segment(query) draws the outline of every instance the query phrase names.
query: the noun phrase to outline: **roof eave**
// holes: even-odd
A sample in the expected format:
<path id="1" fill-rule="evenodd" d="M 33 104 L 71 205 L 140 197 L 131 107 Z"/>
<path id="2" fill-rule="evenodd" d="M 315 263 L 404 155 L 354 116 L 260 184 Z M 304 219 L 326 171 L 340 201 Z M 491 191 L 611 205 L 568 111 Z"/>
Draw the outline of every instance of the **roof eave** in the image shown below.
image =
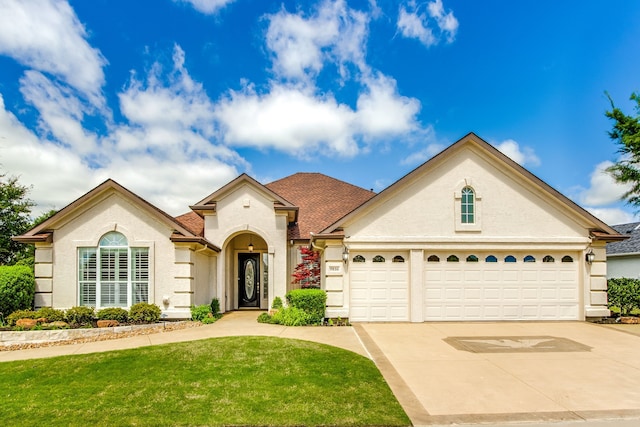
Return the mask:
<path id="1" fill-rule="evenodd" d="M 53 240 L 53 233 L 49 232 L 45 233 L 42 233 L 34 235 L 30 235 L 12 236 L 11 239 L 16 242 L 29 244 L 38 243 L 51 243 Z"/>
<path id="2" fill-rule="evenodd" d="M 194 243 L 199 244 L 211 250 L 219 253 L 222 250 L 209 241 L 202 237 L 194 236 L 186 236 L 177 234 L 173 234 L 170 238 L 171 241 L 175 243 Z"/>

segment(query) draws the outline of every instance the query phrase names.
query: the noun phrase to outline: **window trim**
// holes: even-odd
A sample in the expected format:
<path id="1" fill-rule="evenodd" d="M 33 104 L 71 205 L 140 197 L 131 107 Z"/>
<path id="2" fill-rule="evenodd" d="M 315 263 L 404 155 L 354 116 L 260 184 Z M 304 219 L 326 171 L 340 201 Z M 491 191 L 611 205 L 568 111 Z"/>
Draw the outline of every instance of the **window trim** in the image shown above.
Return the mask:
<path id="1" fill-rule="evenodd" d="M 138 302 L 152 302 L 153 264 L 153 245 L 149 242 L 136 242 L 132 245 L 123 233 L 111 231 L 102 235 L 98 240 L 97 245 L 83 244 L 76 247 L 77 259 L 76 267 L 77 281 L 77 301 L 79 306 L 89 306 L 98 309 L 113 307 L 129 307 Z M 117 289 L 114 303 L 105 305 L 103 301 L 103 286 L 106 282 L 114 284 L 114 293 Z M 104 257 L 113 254 L 114 258 L 114 270 L 112 280 L 104 277 L 103 271 Z M 123 286 L 126 290 L 126 305 L 122 304 L 123 299 L 118 299 L 117 293 L 121 293 Z M 123 269 L 121 265 L 124 257 L 126 254 L 126 280 L 123 280 Z M 93 298 L 85 296 L 88 291 L 93 293 Z M 108 238 L 117 236 L 118 240 Z"/>
<path id="2" fill-rule="evenodd" d="M 481 192 L 471 178 L 466 178 L 458 182 L 454 190 L 454 230 L 457 232 L 481 232 L 482 228 L 481 218 L 482 220 L 482 199 Z M 473 222 L 463 222 L 463 193 L 466 190 L 470 190 L 473 195 Z"/>

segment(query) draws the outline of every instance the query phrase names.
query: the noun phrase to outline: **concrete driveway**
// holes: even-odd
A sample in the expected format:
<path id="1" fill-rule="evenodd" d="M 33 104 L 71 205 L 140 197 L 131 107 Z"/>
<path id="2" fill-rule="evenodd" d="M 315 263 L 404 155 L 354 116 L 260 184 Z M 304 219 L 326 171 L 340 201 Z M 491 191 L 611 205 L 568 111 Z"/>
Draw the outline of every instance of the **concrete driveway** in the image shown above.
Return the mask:
<path id="1" fill-rule="evenodd" d="M 493 422 L 584 420 L 614 418 L 640 418 L 640 327 L 636 325 L 619 325 L 620 330 L 611 327 L 581 322 L 523 322 L 519 323 L 423 323 L 419 324 L 357 323 L 354 328 L 415 425 Z"/>

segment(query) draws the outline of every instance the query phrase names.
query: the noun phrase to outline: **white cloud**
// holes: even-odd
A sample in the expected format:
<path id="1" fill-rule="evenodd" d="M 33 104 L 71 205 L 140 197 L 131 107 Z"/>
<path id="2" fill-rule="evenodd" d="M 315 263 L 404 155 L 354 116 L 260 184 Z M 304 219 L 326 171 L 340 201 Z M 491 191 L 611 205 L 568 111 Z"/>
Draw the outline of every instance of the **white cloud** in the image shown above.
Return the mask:
<path id="1" fill-rule="evenodd" d="M 528 147 L 521 147 L 516 141 L 509 139 L 497 144 L 493 144 L 498 150 L 509 157 L 517 163 L 523 166 L 539 166 L 541 163 L 539 159 L 532 148 Z"/>
<path id="2" fill-rule="evenodd" d="M 400 32 L 404 37 L 417 39 L 426 47 L 430 47 L 439 43 L 442 38 L 445 38 L 448 43 L 454 42 L 459 24 L 452 11 L 445 12 L 442 0 L 436 0 L 428 3 L 425 12 L 420 12 L 419 7 L 415 1 L 410 1 L 405 5 L 399 7 L 398 19 L 396 24 Z M 433 31 L 437 28 L 437 32 Z"/>
<path id="3" fill-rule="evenodd" d="M 351 63 L 362 69 L 366 69 L 365 57 L 369 18 L 367 14 L 349 8 L 344 0 L 324 0 L 311 17 L 305 18 L 302 13 L 296 14 L 289 13 L 284 9 L 276 14 L 268 16 L 269 22 L 266 38 L 267 46 L 273 54 L 274 70 L 278 76 L 291 79 L 306 80 L 315 77 L 322 69 L 327 61 L 336 63 L 343 77 L 347 75 L 346 63 Z"/>
<path id="4" fill-rule="evenodd" d="M 588 211 L 602 221 L 609 225 L 615 225 L 629 223 L 638 221 L 637 216 L 629 212 L 619 208 L 604 208 L 586 207 L 587 212 Z"/>
<path id="5" fill-rule="evenodd" d="M 87 35 L 84 27 L 66 1 L 58 0 L 32 0 L 28 1 L 0 0 L 0 54 L 9 56 L 26 66 L 42 72 L 50 73 L 73 87 L 94 105 L 101 107 L 105 104 L 101 92 L 105 79 L 102 67 L 106 65 L 107 61 L 98 50 L 90 46 L 86 39 Z"/>
<path id="6" fill-rule="evenodd" d="M 630 190 L 630 186 L 617 183 L 613 177 L 606 172 L 607 167 L 614 165 L 609 161 L 605 161 L 598 164 L 595 168 L 590 177 L 590 187 L 579 192 L 578 197 L 580 203 L 587 206 L 604 206 L 621 201 L 625 193 Z"/>
<path id="7" fill-rule="evenodd" d="M 191 4 L 192 7 L 202 13 L 207 14 L 214 14 L 227 5 L 232 3 L 236 0 L 174 0 L 175 2 L 179 2 Z"/>
<path id="8" fill-rule="evenodd" d="M 241 92 L 231 92 L 228 97 L 219 102 L 216 115 L 225 132 L 224 139 L 228 144 L 238 146 L 254 146 L 260 148 L 274 148 L 304 158 L 327 149 L 333 154 L 348 156 L 354 155 L 358 150 L 354 137 L 353 127 L 355 119 L 355 113 L 345 105 L 340 105 L 332 96 L 318 97 L 294 87 L 279 84 L 273 86 L 267 95 L 259 95 L 249 85 Z"/>

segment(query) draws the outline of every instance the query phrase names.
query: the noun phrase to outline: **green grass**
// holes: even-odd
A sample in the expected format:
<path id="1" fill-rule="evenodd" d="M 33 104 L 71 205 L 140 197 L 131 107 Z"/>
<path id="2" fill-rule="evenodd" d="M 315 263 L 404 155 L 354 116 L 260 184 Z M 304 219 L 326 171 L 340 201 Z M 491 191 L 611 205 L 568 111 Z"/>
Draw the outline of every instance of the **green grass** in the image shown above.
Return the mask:
<path id="1" fill-rule="evenodd" d="M 329 425 L 359 426 L 364 425 L 410 425 L 409 420 L 373 363 L 368 359 L 351 352 L 317 343 L 271 337 L 229 337 L 103 353 L 0 363 L 0 418 L 2 425 L 21 426 L 124 426 L 304 425 L 308 426 Z"/>

